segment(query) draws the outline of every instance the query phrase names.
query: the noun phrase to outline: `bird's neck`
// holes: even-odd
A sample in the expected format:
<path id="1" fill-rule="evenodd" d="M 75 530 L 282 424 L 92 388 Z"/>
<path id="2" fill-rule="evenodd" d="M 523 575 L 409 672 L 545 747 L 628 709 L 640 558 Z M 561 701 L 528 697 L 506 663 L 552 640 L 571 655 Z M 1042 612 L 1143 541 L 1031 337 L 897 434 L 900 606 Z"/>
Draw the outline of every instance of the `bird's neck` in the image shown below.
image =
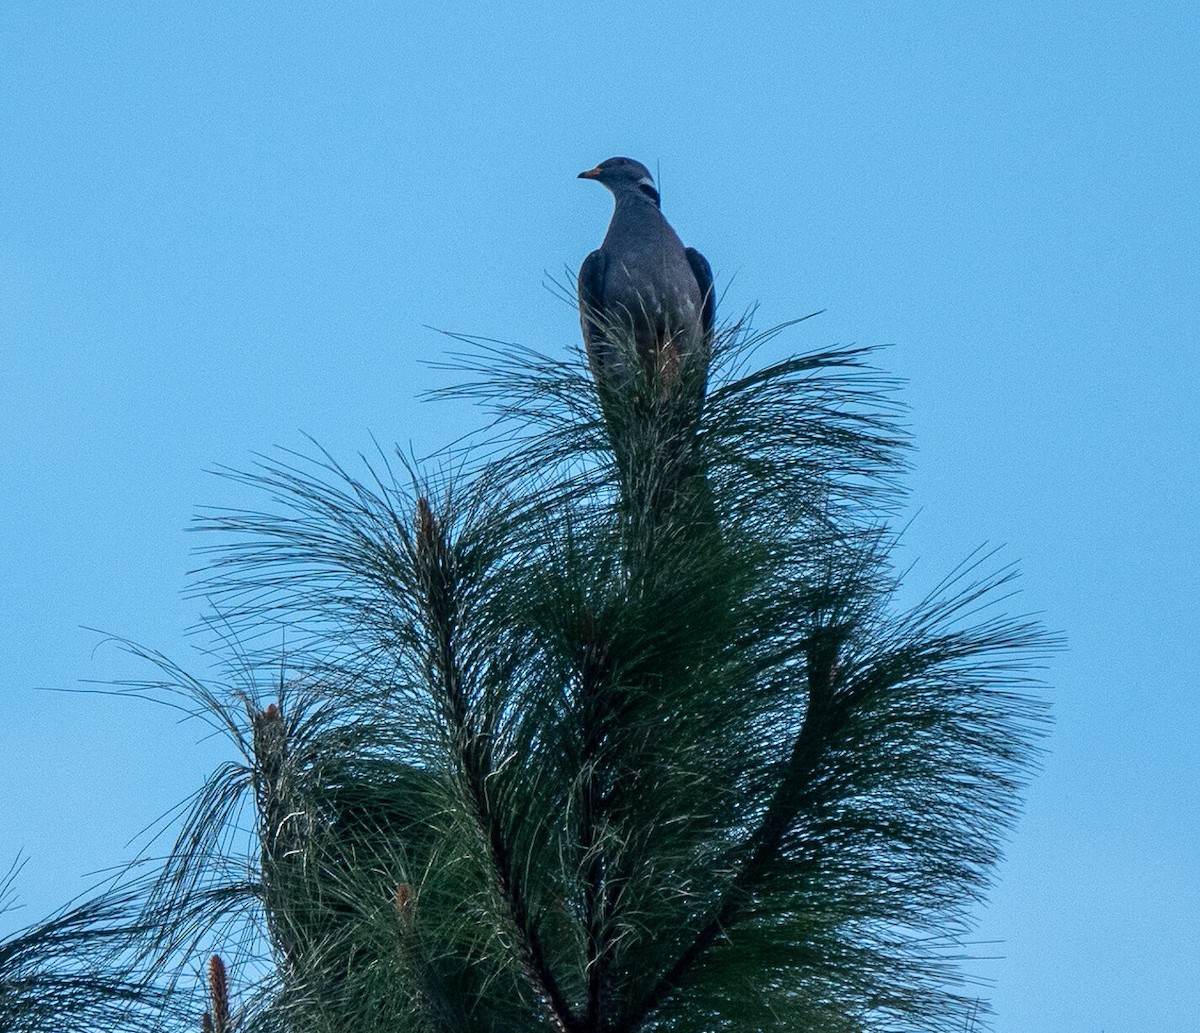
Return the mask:
<path id="1" fill-rule="evenodd" d="M 605 239 L 606 245 L 619 240 L 627 246 L 637 242 L 637 246 L 657 250 L 664 246 L 665 241 L 674 236 L 674 232 L 665 219 L 658 207 L 649 198 L 636 194 L 617 197 L 613 213 Z"/>
<path id="2" fill-rule="evenodd" d="M 648 197 L 638 192 L 630 191 L 616 195 L 613 213 L 609 227 L 609 234 L 616 232 L 634 236 L 642 235 L 652 228 L 658 227 L 664 220 L 659 207 Z"/>
<path id="3" fill-rule="evenodd" d="M 660 209 L 660 195 L 654 187 L 648 184 L 642 184 L 635 187 L 628 187 L 613 195 L 616 208 L 620 208 L 624 205 L 640 208 L 644 206 L 650 206 L 656 209 Z"/>

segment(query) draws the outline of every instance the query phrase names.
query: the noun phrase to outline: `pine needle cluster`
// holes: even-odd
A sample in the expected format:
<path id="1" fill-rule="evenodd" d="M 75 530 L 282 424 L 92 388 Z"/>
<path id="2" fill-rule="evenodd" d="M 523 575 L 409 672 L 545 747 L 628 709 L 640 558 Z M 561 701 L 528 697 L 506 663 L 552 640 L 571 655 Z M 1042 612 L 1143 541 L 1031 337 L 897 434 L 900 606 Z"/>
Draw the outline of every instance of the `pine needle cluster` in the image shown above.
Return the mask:
<path id="1" fill-rule="evenodd" d="M 146 1015 L 163 1015 L 164 996 L 144 977 L 129 950 L 144 930 L 137 921 L 139 896 L 131 890 L 111 891 L 63 908 L 48 918 L 0 940 L 0 1031 L 7 1033 L 70 1033 L 85 1029 L 104 1029 L 119 1033 L 143 1029 Z M 0 879 L 0 915 L 15 908 L 14 881 L 22 865 L 16 861 Z"/>

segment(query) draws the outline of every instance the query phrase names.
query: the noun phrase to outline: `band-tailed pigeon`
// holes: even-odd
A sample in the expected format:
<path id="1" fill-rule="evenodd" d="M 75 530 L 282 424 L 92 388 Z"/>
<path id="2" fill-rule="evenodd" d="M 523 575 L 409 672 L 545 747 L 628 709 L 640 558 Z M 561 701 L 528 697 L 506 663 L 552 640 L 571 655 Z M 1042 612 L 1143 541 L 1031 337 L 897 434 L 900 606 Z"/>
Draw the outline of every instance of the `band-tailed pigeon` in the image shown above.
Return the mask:
<path id="1" fill-rule="evenodd" d="M 661 386 L 670 387 L 681 367 L 694 363 L 701 398 L 710 349 L 715 310 L 712 273 L 708 262 L 695 248 L 685 248 L 659 209 L 660 198 L 652 177 L 645 165 L 625 157 L 613 157 L 578 177 L 598 181 L 612 192 L 616 206 L 602 246 L 587 257 L 579 271 L 578 292 L 584 341 L 594 377 L 603 385 L 624 387 L 633 380 L 621 344 L 631 341 L 646 370 L 667 378 Z"/>

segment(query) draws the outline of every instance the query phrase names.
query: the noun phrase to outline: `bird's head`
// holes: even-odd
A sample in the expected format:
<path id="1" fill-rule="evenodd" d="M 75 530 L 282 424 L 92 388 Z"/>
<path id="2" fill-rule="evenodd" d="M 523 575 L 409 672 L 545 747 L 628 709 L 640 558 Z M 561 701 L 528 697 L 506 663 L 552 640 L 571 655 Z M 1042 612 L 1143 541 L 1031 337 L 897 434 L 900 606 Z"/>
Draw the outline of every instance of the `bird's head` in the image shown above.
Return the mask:
<path id="1" fill-rule="evenodd" d="M 647 168 L 639 162 L 625 157 L 613 157 L 602 162 L 594 168 L 579 174 L 578 178 L 591 179 L 599 182 L 606 187 L 618 198 L 624 195 L 640 194 L 651 200 L 656 206 L 659 202 L 659 195 L 652 176 Z"/>

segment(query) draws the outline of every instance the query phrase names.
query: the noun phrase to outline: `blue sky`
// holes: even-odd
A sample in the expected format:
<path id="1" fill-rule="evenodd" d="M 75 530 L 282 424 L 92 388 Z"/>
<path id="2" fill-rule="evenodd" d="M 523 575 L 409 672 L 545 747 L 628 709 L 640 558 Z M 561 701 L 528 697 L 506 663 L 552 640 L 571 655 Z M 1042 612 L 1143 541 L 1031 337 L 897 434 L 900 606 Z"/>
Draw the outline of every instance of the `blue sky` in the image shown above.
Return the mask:
<path id="1" fill-rule="evenodd" d="M 574 312 L 543 286 L 597 246 L 611 210 L 606 192 L 574 175 L 613 153 L 635 156 L 657 171 L 668 218 L 713 263 L 727 316 L 757 302 L 759 326 L 826 309 L 777 341 L 780 352 L 856 342 L 893 344 L 880 361 L 910 382 L 914 523 L 903 554 L 931 582 L 981 542 L 1001 543 L 1025 573 L 1016 609 L 1040 611 L 1071 643 L 1046 673 L 1057 725 L 979 932 L 1000 1033 L 1128 1032 L 1191 1029 L 1200 970 L 1200 708 L 1194 688 L 1200 579 L 1200 350 L 1199 18 L 1190 4 L 608 4 L 409 5 L 28 3 L 14 0 L 0 10 L 0 644 L 6 661 L 0 685 L 0 868 L 24 851 L 23 911 L 0 918 L 0 932 L 33 919 L 87 887 L 90 872 L 128 859 L 138 832 L 185 796 L 224 753 L 165 709 L 109 697 L 42 692 L 148 673 L 85 626 L 131 637 L 204 672 L 192 626 L 203 604 L 183 596 L 198 539 L 184 530 L 202 504 L 253 504 L 254 497 L 205 471 L 313 437 L 340 458 L 373 448 L 370 436 L 427 451 L 480 421 L 473 411 L 416 400 L 447 377 L 423 364 L 448 346 L 429 326 L 514 340 L 561 355 L 579 334 Z"/>

